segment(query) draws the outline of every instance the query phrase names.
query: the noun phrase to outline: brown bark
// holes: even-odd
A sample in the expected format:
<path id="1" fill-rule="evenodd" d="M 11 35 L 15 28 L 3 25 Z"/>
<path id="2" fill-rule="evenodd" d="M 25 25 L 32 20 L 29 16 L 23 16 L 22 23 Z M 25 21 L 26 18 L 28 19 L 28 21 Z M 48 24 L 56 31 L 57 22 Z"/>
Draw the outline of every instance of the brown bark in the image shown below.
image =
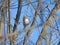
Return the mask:
<path id="1" fill-rule="evenodd" d="M 48 26 L 51 22 L 51 20 L 52 22 L 54 18 L 53 17 L 60 5 L 59 3 L 56 3 L 55 5 L 48 18 L 44 23 L 44 28 L 43 26 L 42 32 L 41 32 L 36 44 L 36 45 L 40 45 L 40 44 L 42 40 L 44 35 L 45 37 L 47 29 Z M 48 24 L 48 23 L 49 23 L 49 24 Z"/>
<path id="2" fill-rule="evenodd" d="M 13 32 L 16 31 L 19 20 L 21 14 L 22 4 L 22 0 L 18 0 L 18 8 L 16 16 L 15 23 L 13 28 Z"/>
<path id="3" fill-rule="evenodd" d="M 34 26 L 36 20 L 37 14 L 37 10 L 39 10 L 40 6 L 41 0 L 38 0 L 38 2 L 37 7 L 35 11 L 35 15 L 32 22 L 31 27 Z M 24 38 L 24 40 L 23 45 L 26 45 L 26 43 L 31 31 L 33 30 L 31 29 L 30 31 L 29 29 Z"/>

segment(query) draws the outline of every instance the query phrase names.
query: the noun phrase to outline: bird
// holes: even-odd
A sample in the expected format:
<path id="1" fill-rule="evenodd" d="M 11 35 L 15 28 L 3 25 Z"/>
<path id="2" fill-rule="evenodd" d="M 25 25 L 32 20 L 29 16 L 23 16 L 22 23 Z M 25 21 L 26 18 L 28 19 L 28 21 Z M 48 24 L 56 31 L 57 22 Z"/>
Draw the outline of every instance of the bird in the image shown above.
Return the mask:
<path id="1" fill-rule="evenodd" d="M 24 15 L 23 20 L 24 29 L 29 23 L 29 20 L 26 15 L 25 17 Z"/>

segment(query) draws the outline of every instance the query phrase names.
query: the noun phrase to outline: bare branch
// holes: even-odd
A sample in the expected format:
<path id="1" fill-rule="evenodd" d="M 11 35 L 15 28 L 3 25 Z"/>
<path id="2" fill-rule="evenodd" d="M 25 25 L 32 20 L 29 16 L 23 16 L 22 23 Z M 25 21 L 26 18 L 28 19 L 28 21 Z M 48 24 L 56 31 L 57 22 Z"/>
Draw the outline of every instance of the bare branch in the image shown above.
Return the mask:
<path id="1" fill-rule="evenodd" d="M 13 29 L 13 33 L 17 28 L 18 22 L 21 14 L 22 4 L 22 0 L 18 0 L 18 10 L 16 16 L 15 23 Z"/>
<path id="2" fill-rule="evenodd" d="M 59 3 L 56 3 L 55 5 L 48 18 L 44 23 L 44 26 L 40 35 L 37 41 L 36 45 L 40 45 L 41 42 L 44 35 L 46 35 L 46 33 L 49 23 L 47 26 L 48 21 L 50 23 L 52 20 L 53 22 L 53 17 L 60 5 Z"/>
<path id="3" fill-rule="evenodd" d="M 35 11 L 35 15 L 33 19 L 33 21 L 31 25 L 32 26 L 34 26 L 37 15 L 37 11 L 40 7 L 41 0 L 38 0 L 38 2 L 37 7 Z M 24 39 L 24 40 L 23 44 L 26 45 L 27 39 L 29 37 L 30 33 L 32 30 L 28 30 L 28 31 L 25 36 Z"/>

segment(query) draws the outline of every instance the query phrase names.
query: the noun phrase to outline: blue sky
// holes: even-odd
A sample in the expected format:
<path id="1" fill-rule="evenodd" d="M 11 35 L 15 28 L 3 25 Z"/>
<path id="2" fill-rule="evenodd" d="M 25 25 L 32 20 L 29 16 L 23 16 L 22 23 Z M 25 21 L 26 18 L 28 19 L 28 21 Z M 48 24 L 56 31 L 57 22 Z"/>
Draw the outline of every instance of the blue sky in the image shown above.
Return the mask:
<path id="1" fill-rule="evenodd" d="M 18 30 L 22 30 L 23 29 L 23 17 L 24 15 L 26 16 L 26 15 L 29 15 L 27 16 L 31 22 L 34 14 L 34 12 L 35 10 L 33 8 L 32 9 L 30 9 L 30 7 L 28 5 L 27 6 L 22 6 L 21 16 L 19 21 L 20 23 L 19 23 L 17 28 L 18 28 Z M 32 42 L 36 43 L 37 40 L 39 35 L 39 36 L 43 26 L 41 26 L 38 28 L 34 28 L 33 31 L 31 33 L 30 37 L 27 39 L 32 40 Z M 44 2 L 44 4 L 43 3 L 41 5 L 42 10 L 46 6 L 49 5 L 48 8 L 49 8 L 49 10 L 51 11 L 53 8 L 55 4 L 55 3 L 53 3 L 53 0 L 51 1 L 53 4 L 49 5 L 50 4 L 50 0 L 48 0 L 46 1 L 46 0 L 41 1 Z M 12 24 L 12 27 L 14 25 L 14 20 L 16 18 L 17 8 L 11 9 L 11 24 Z M 43 20 L 46 20 L 46 17 L 48 17 L 49 15 L 48 9 L 46 8 L 42 13 L 44 14 L 42 16 L 43 16 Z M 41 20 L 40 19 L 39 16 L 37 17 L 36 21 L 38 22 L 34 24 L 37 25 L 37 23 L 40 24 L 41 23 Z M 18 39 L 20 39 L 22 37 L 22 39 L 21 40 L 23 40 L 23 37 L 24 37 L 25 33 L 22 33 L 21 35 L 18 36 Z M 56 36 L 56 33 L 54 33 L 52 34 L 52 39 L 56 39 L 57 36 Z M 58 9 L 57 13 L 55 13 L 59 15 L 60 14 L 59 12 L 60 12 L 60 8 Z M 18 1 L 17 0 L 13 0 L 12 2 L 16 2 L 15 4 L 17 4 Z M 33 4 L 36 9 L 36 4 L 37 4 L 37 2 Z M 57 45 L 57 43 L 59 40 L 58 39 L 55 45 Z M 32 17 L 28 17 L 28 16 L 32 16 Z M 55 23 L 51 23 L 55 25 Z M 45 45 L 45 43 L 41 45 Z M 26 4 L 26 2 L 23 3 Z M 48 30 L 51 30 L 48 28 Z M 34 2 L 35 0 L 33 0 Z M 15 7 L 17 7 L 17 5 Z M 45 42 L 45 40 L 43 42 Z M 53 44 L 50 44 L 53 45 Z M 31 10 L 33 10 L 31 11 Z M 33 12 L 31 13 L 31 12 Z M 58 24 L 60 26 L 60 25 Z M 59 28 L 60 29 L 60 27 Z M 32 1 L 32 0 L 31 0 Z M 33 13 L 33 14 L 32 13 Z M 40 31 L 40 32 L 39 32 Z M 49 31 L 48 31 L 49 32 Z"/>

